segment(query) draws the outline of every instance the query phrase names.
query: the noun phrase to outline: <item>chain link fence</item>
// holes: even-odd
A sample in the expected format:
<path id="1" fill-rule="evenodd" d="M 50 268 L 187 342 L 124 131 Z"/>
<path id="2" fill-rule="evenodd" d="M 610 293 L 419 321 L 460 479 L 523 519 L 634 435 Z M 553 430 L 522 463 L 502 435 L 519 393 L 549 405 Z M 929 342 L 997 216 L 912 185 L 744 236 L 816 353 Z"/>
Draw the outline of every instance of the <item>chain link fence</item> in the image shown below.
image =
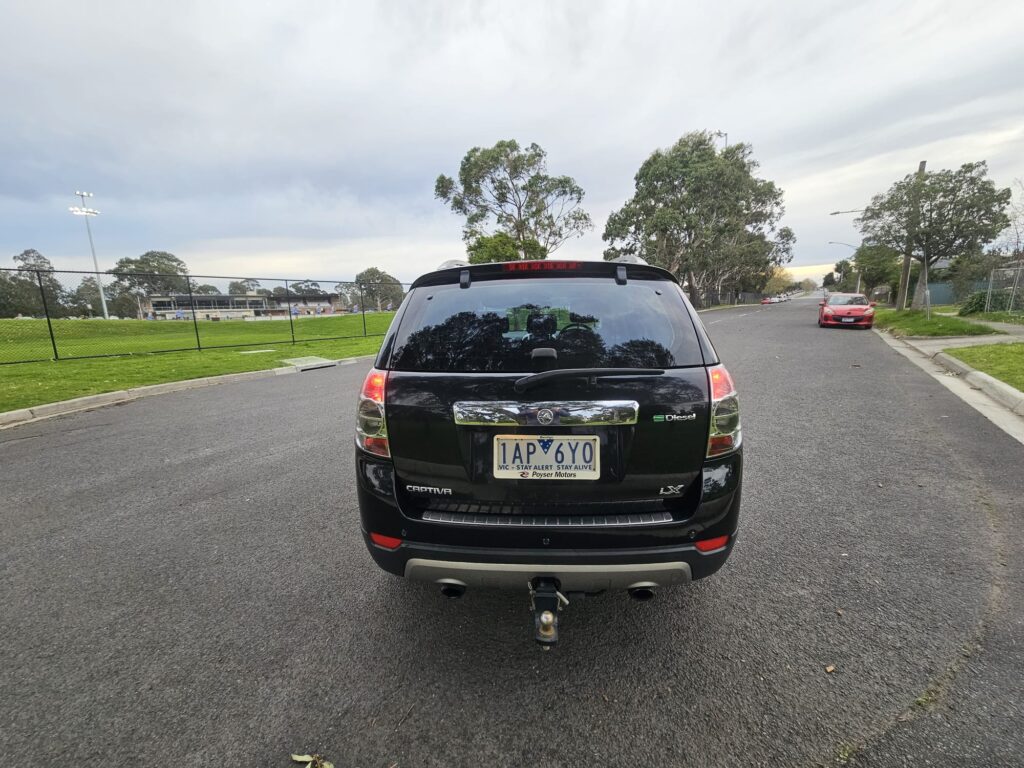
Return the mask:
<path id="1" fill-rule="evenodd" d="M 1016 266 L 994 269 L 990 274 L 986 290 L 985 305 L 985 312 L 1005 312 L 1018 315 L 1024 315 L 1024 262 L 1018 262 Z"/>
<path id="2" fill-rule="evenodd" d="M 397 282 L 357 283 L 352 281 L 187 275 L 154 273 L 63 271 L 2 268 L 0 272 L 0 364 L 194 350 L 286 344 L 383 335 L 410 285 Z"/>

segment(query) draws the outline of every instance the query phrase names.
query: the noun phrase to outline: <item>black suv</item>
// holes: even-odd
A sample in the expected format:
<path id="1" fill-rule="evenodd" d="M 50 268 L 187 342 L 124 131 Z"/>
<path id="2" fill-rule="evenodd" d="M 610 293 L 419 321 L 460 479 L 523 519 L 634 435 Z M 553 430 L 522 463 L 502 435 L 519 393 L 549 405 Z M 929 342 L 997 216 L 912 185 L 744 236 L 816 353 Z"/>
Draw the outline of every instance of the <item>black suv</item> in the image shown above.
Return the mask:
<path id="1" fill-rule="evenodd" d="M 357 416 L 356 465 L 362 528 L 370 554 L 381 568 L 400 576 L 437 583 L 449 598 L 475 587 L 529 588 L 535 614 L 536 639 L 547 646 L 557 639 L 557 613 L 574 594 L 625 588 L 635 599 L 650 599 L 657 588 L 709 576 L 727 560 L 736 537 L 741 493 L 742 455 L 738 399 L 733 383 L 674 276 L 635 259 L 629 262 L 528 261 L 444 268 L 418 278 L 398 310 L 360 394 Z"/>

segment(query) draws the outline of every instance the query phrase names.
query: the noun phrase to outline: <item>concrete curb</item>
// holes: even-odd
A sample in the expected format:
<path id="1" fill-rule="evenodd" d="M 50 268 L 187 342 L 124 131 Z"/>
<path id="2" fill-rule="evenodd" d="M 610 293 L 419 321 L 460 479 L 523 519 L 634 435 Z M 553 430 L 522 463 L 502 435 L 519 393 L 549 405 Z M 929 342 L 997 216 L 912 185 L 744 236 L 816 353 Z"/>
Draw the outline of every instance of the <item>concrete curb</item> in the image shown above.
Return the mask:
<path id="1" fill-rule="evenodd" d="M 0 413 L 0 430 L 70 413 L 126 402 L 144 397 L 200 388 L 222 384 L 260 379 L 299 373 L 301 369 L 291 366 L 219 375 L 150 385 L 87 396 Z M 376 354 L 357 357 L 339 359 L 335 361 L 339 366 L 350 365 L 362 361 L 375 359 Z"/>
<path id="2" fill-rule="evenodd" d="M 878 334 L 901 343 L 923 356 L 942 366 L 951 372 L 959 376 L 973 388 L 982 392 L 997 403 L 1016 415 L 1024 416 L 1024 393 L 1009 385 L 943 352 L 931 353 L 921 349 L 906 337 L 896 337 L 875 329 Z M 935 337 L 922 337 L 931 339 Z"/>

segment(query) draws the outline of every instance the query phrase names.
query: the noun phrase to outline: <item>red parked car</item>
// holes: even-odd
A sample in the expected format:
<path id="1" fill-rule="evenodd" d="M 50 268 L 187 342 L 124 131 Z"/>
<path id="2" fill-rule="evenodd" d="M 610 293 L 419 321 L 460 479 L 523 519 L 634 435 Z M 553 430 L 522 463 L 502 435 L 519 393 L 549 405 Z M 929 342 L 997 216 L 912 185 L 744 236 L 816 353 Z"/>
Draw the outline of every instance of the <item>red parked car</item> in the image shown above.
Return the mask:
<path id="1" fill-rule="evenodd" d="M 873 324 L 876 303 L 868 301 L 866 297 L 860 294 L 842 293 L 832 293 L 823 301 L 819 303 L 818 322 L 819 327 L 846 326 L 864 328 L 871 328 Z"/>

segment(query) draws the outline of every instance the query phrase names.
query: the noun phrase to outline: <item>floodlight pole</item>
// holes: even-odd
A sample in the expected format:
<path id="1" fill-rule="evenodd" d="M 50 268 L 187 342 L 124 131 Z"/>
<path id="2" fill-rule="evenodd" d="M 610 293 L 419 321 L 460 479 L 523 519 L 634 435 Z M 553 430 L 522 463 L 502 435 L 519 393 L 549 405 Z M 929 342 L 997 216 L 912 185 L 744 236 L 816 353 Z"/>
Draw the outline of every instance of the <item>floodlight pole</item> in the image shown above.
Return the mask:
<path id="1" fill-rule="evenodd" d="M 104 291 L 93 241 L 89 219 L 93 216 L 98 215 L 99 211 L 86 207 L 86 197 L 93 197 L 92 192 L 76 191 L 76 195 L 80 197 L 82 204 L 80 207 L 73 207 L 69 209 L 73 214 L 82 216 L 85 220 L 90 248 L 93 261 L 95 274 L 101 302 L 104 319 L 109 319 L 109 315 Z"/>

